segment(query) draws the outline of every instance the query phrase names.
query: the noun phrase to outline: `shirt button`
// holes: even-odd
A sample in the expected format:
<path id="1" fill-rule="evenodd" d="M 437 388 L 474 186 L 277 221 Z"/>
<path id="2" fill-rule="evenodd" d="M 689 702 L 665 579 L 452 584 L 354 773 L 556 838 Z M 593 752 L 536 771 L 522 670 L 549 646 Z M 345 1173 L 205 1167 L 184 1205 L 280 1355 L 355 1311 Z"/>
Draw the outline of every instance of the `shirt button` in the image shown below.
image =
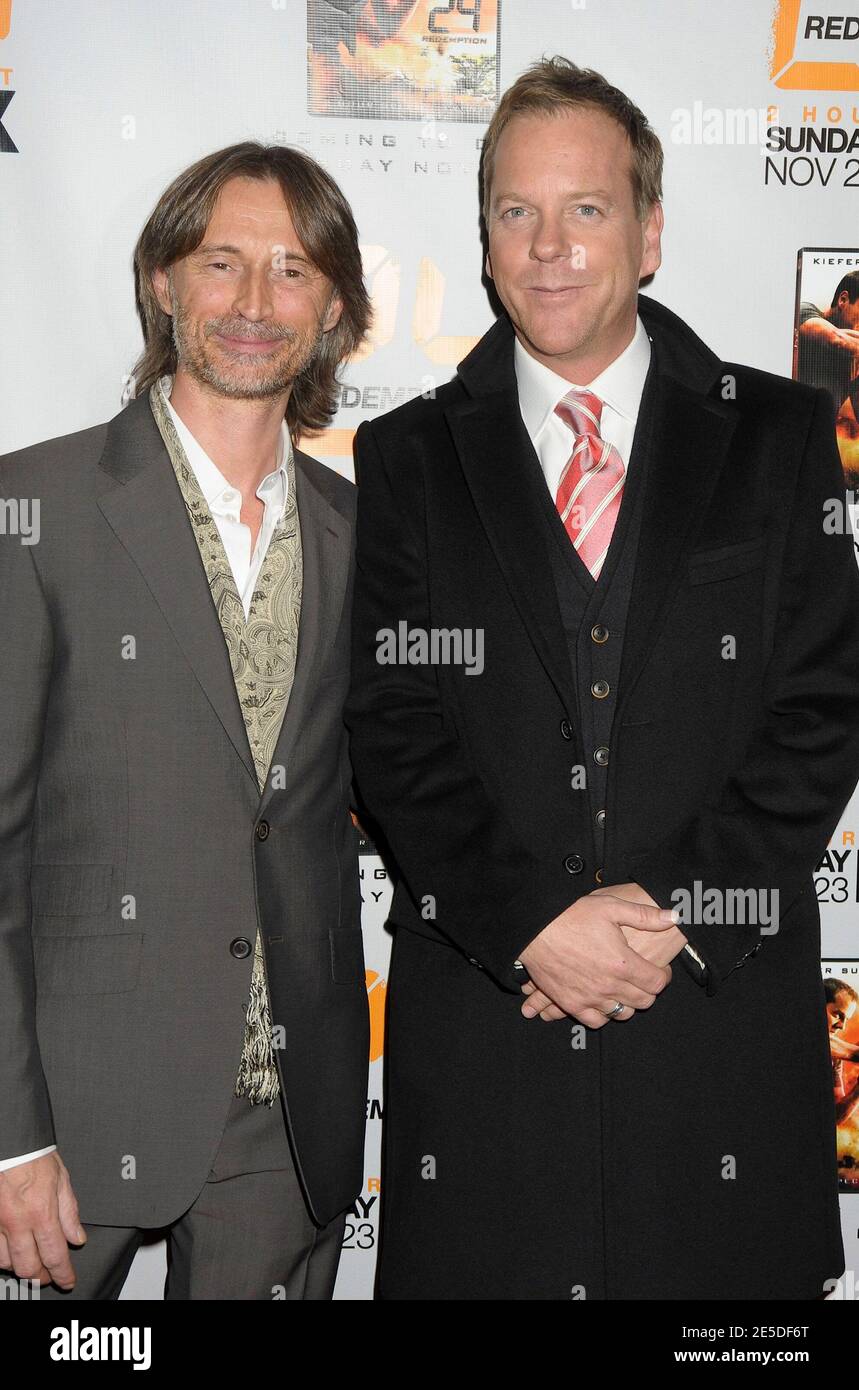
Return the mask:
<path id="1" fill-rule="evenodd" d="M 600 699 L 605 698 L 610 692 L 610 687 L 608 682 L 604 680 L 597 680 L 591 685 L 591 690 L 594 697 Z"/>
<path id="2" fill-rule="evenodd" d="M 601 746 L 594 750 L 593 757 L 595 762 L 600 766 L 607 766 L 609 759 L 609 748 L 606 746 Z"/>
<path id="3" fill-rule="evenodd" d="M 609 635 L 609 631 L 603 624 L 598 624 L 592 627 L 591 632 L 592 640 L 601 645 L 607 641 Z"/>

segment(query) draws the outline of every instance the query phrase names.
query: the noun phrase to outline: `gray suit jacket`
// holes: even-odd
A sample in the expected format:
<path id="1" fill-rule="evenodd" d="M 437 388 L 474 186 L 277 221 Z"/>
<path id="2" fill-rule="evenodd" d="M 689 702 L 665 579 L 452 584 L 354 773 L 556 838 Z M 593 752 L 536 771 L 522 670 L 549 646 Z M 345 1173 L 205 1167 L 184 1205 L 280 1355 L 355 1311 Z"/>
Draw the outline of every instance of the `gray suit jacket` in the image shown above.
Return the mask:
<path id="1" fill-rule="evenodd" d="M 368 1036 L 356 839 L 349 812 L 350 766 L 341 710 L 348 684 L 355 492 L 353 484 L 296 450 L 296 483 L 303 552 L 303 594 L 294 685 L 272 762 L 285 768 L 285 785 L 260 792 L 223 635 L 172 466 L 144 394 L 106 424 L 0 458 L 0 497 L 40 499 L 41 536 L 34 546 L 0 534 L 0 1157 L 29 1152 L 56 1142 L 72 1178 L 84 1222 L 148 1226 L 165 1225 L 186 1210 L 205 1181 L 222 1133 L 239 1064 L 255 934 L 262 930 L 275 1028 L 285 1040 L 276 1052 L 294 1157 L 311 1214 L 321 1224 L 352 1203 L 362 1184 Z"/>

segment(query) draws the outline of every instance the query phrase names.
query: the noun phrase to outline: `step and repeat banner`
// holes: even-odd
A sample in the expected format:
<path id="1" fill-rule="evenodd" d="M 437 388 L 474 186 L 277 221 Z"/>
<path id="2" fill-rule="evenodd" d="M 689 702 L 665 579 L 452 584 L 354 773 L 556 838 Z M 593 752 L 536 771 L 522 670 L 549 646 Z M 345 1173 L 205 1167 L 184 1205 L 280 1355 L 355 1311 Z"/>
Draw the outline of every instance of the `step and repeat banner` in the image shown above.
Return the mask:
<path id="1" fill-rule="evenodd" d="M 206 153 L 245 138 L 295 145 L 319 160 L 339 182 L 355 211 L 376 321 L 368 344 L 345 369 L 337 414 L 329 430 L 303 447 L 349 477 L 356 425 L 442 383 L 493 321 L 481 276 L 477 181 L 481 139 L 500 92 L 540 56 L 559 53 L 601 72 L 641 106 L 663 141 L 666 157 L 664 263 L 647 292 L 675 309 L 721 356 L 828 387 L 838 406 L 838 431 L 850 506 L 859 477 L 859 411 L 849 333 L 858 323 L 859 268 L 859 2 L 848 0 L 525 0 L 73 0 L 0 0 L 0 453 L 112 417 L 127 395 L 129 374 L 140 348 L 131 270 L 132 246 L 156 199 L 178 171 Z M 859 798 L 853 797 L 817 873 L 835 1095 L 847 1273 L 833 1297 L 859 1297 L 859 1063 L 859 981 L 857 845 Z M 392 894 L 383 863 L 364 842 L 361 863 L 371 1035 L 365 1186 L 349 1218 L 336 1297 L 371 1298 L 378 1236 L 385 997 L 390 942 L 384 925 Z M 122 1297 L 162 1297 L 165 1245 L 157 1241 L 139 1252 Z"/>

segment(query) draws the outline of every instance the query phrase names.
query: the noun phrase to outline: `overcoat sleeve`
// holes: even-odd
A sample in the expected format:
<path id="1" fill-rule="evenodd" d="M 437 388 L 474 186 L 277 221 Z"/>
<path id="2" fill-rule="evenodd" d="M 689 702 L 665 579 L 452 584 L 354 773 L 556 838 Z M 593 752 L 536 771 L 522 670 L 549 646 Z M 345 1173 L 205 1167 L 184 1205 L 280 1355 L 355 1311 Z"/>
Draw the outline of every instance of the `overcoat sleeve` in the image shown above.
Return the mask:
<path id="1" fill-rule="evenodd" d="M 822 389 L 817 392 L 793 493 L 780 579 L 772 651 L 765 673 L 760 719 L 745 748 L 743 758 L 713 799 L 649 852 L 627 861 L 627 871 L 663 908 L 678 905 L 674 893 L 681 889 L 693 904 L 696 881 L 706 891 L 752 890 L 768 895 L 762 900 L 774 910 L 771 924 L 683 921 L 680 927 L 707 967 L 704 989 L 711 996 L 736 968 L 763 949 L 775 930 L 790 931 L 798 916 L 790 914 L 802 896 L 814 894 L 813 875 L 859 777 L 859 578 L 830 396 Z"/>

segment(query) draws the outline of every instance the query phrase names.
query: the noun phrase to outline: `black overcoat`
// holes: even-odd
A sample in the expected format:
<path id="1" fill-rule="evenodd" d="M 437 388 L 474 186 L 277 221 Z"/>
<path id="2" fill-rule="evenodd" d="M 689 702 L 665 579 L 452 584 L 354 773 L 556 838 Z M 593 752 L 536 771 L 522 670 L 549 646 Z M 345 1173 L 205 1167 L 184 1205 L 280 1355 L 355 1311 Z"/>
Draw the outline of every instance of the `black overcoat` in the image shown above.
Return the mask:
<path id="1" fill-rule="evenodd" d="M 859 579 L 850 530 L 831 531 L 831 501 L 845 501 L 831 403 L 824 392 L 718 358 L 673 312 L 641 295 L 638 309 L 657 350 L 647 482 L 611 739 L 603 862 L 597 863 L 587 802 L 571 787 L 570 764 L 584 763 L 567 650 L 534 492 L 523 483 L 531 446 L 518 409 L 510 321 L 502 316 L 439 390 L 358 428 L 359 499 L 352 691 L 346 708 L 357 788 L 400 876 L 390 915 L 396 930 L 389 982 L 380 1297 L 411 1299 L 810 1299 L 844 1267 L 836 1186 L 834 1116 L 813 873 L 859 776 Z M 599 883 L 637 881 L 664 907 L 677 889 L 749 889 L 779 895 L 778 930 L 694 921 L 683 928 L 708 969 L 703 980 L 675 958 L 672 980 L 651 1008 L 597 1030 L 522 1018 L 516 957 L 552 918 Z M 385 664 L 376 659 L 381 630 L 483 629 L 484 672 L 470 676 L 465 665 Z M 723 658 L 725 635 L 736 638 L 735 658 Z"/>

